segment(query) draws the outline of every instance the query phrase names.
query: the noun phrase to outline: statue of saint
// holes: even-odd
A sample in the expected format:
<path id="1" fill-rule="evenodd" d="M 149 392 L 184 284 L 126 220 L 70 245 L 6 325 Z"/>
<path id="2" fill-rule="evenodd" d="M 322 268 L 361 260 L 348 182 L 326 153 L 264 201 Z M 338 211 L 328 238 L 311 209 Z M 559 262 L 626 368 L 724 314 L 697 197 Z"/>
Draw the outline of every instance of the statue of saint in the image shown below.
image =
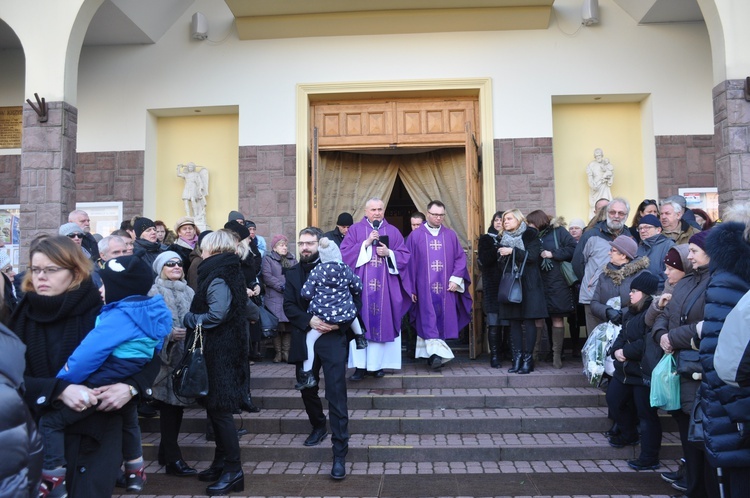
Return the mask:
<path id="1" fill-rule="evenodd" d="M 206 197 L 208 196 L 209 182 L 209 172 L 207 168 L 195 165 L 192 161 L 185 165 L 181 164 L 177 164 L 177 176 L 185 179 L 185 184 L 181 199 L 184 201 L 186 216 L 194 218 L 197 227 L 201 230 L 207 229 L 206 220 Z"/>
<path id="2" fill-rule="evenodd" d="M 600 199 L 612 199 L 611 187 L 613 183 L 614 175 L 614 167 L 610 163 L 609 159 L 603 157 L 603 153 L 602 149 L 598 148 L 594 150 L 594 161 L 590 162 L 587 167 L 587 176 L 590 189 L 589 196 L 590 212 L 590 216 L 595 216 L 594 210 L 596 202 Z"/>

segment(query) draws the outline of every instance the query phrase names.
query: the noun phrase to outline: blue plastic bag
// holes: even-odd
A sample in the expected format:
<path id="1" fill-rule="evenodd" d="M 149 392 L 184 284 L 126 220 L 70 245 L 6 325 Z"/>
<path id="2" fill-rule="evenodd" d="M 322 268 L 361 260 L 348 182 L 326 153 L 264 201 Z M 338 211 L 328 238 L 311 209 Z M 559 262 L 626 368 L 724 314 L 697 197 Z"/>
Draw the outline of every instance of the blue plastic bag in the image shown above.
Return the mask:
<path id="1" fill-rule="evenodd" d="M 661 408 L 667 411 L 676 410 L 680 409 L 680 378 L 676 371 L 676 362 L 672 353 L 664 355 L 652 372 L 650 391 L 650 402 L 651 406 Z"/>

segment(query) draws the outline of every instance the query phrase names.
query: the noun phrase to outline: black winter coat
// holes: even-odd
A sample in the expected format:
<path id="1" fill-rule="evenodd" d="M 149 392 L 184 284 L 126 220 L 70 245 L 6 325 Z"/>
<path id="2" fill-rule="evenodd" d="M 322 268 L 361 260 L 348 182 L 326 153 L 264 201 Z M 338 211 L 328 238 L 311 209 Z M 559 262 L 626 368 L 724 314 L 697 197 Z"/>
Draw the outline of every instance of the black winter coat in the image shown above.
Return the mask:
<path id="1" fill-rule="evenodd" d="M 606 312 L 608 307 L 606 303 L 610 299 L 617 296 L 621 297 L 621 310 L 625 310 L 630 303 L 629 295 L 631 282 L 639 274 L 647 269 L 649 265 L 649 261 L 648 257 L 642 257 L 631 261 L 620 267 L 618 267 L 611 263 L 608 263 L 600 276 L 590 304 L 592 314 L 601 320 L 607 321 Z"/>
<path id="2" fill-rule="evenodd" d="M 635 385 L 650 385 L 651 370 L 643 367 L 641 361 L 644 357 L 646 350 L 646 341 L 650 340 L 649 335 L 650 329 L 645 322 L 646 313 L 653 300 L 649 295 L 640 311 L 633 314 L 629 309 L 624 313 L 622 330 L 613 343 L 608 353 L 614 360 L 615 371 L 613 376 L 624 384 Z M 627 361 L 621 362 L 615 358 L 614 353 L 621 348 Z"/>
<path id="3" fill-rule="evenodd" d="M 163 252 L 161 244 L 157 242 L 153 243 L 143 239 L 136 239 L 134 242 L 134 251 L 133 255 L 147 263 L 149 267 L 153 269 L 153 263 L 160 253 Z M 154 275 L 156 277 L 155 272 Z"/>
<path id="4" fill-rule="evenodd" d="M 490 232 L 479 237 L 478 244 L 478 260 L 480 265 L 483 288 L 483 297 L 482 306 L 485 314 L 492 313 L 497 314 L 499 310 L 498 291 L 501 273 L 501 269 L 498 263 L 497 242 L 497 233 L 492 227 Z"/>
<path id="5" fill-rule="evenodd" d="M 744 224 L 725 222 L 712 228 L 706 241 L 706 251 L 711 259 L 709 267 L 711 277 L 706 290 L 704 316 L 700 346 L 700 357 L 704 372 L 699 394 L 704 412 L 704 429 L 706 454 L 713 467 L 750 467 L 750 441 L 741 439 L 737 426 L 737 422 L 750 423 L 750 388 L 738 388 L 725 384 L 718 376 L 713 366 L 715 349 L 726 317 L 738 302 L 750 288 L 750 244 L 743 239 Z"/>
<path id="6" fill-rule="evenodd" d="M 247 297 L 245 283 L 240 267 L 239 257 L 233 253 L 220 253 L 203 260 L 198 269 L 198 289 L 195 295 L 189 312 L 185 315 L 184 324 L 190 331 L 185 344 L 192 344 L 194 330 L 198 323 L 203 323 L 204 351 L 209 380 L 209 395 L 197 401 L 210 410 L 235 412 L 249 392 L 249 338 L 247 310 Z"/>
<path id="7" fill-rule="evenodd" d="M 577 245 L 576 241 L 564 227 L 555 225 L 553 219 L 553 225 L 544 230 L 540 235 L 541 249 L 550 251 L 553 255 L 551 259 L 552 268 L 545 272 L 540 266 L 547 308 L 550 315 L 566 315 L 574 311 L 573 293 L 566 281 L 560 269 L 560 263 L 564 261 L 571 261 Z M 557 239 L 557 246 L 555 242 L 555 235 Z M 540 259 L 540 265 L 544 261 Z"/>
<path id="8" fill-rule="evenodd" d="M 525 250 L 516 249 L 514 253 L 516 262 L 519 266 L 523 264 L 524 256 L 528 254 L 524 272 L 521 279 L 523 292 L 522 302 L 518 304 L 510 304 L 500 303 L 498 312 L 500 320 L 520 320 L 546 318 L 548 315 L 543 284 L 539 268 L 541 248 L 541 244 L 538 237 L 538 231 L 532 227 L 528 227 L 522 236 Z M 512 272 L 511 256 L 501 257 L 498 264 L 502 274 Z"/>
<path id="9" fill-rule="evenodd" d="M 652 330 L 653 341 L 658 344 L 664 334 L 668 334 L 669 340 L 677 358 L 680 350 L 692 350 L 691 340 L 696 337 L 696 324 L 704 319 L 705 293 L 709 280 L 708 267 L 701 267 L 681 279 L 674 287 L 671 300 L 655 320 Z M 681 375 L 681 388 L 680 392 L 681 408 L 685 413 L 690 414 L 700 382 Z M 682 319 L 683 315 L 686 319 Z"/>

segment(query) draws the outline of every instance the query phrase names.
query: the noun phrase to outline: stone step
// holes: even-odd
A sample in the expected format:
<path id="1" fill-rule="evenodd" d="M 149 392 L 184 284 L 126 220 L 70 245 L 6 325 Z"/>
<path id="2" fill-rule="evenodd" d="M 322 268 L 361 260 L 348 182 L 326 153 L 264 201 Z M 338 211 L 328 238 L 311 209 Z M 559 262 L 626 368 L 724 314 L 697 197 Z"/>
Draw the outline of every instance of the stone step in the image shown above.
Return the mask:
<path id="1" fill-rule="evenodd" d="M 347 459 L 352 462 L 429 462 L 478 461 L 615 460 L 637 458 L 639 450 L 638 446 L 617 449 L 609 446 L 605 437 L 599 433 L 543 433 L 411 434 L 368 434 L 352 433 L 349 442 L 349 453 Z M 312 462 L 328 461 L 331 455 L 330 436 L 319 446 L 310 448 L 302 446 L 307 434 L 262 433 L 245 435 L 240 440 L 243 461 Z M 213 442 L 207 442 L 202 434 L 182 434 L 180 440 L 183 456 L 186 460 L 211 460 L 216 446 Z M 661 459 L 678 459 L 682 453 L 678 433 L 668 432 L 663 436 Z M 144 459 L 156 461 L 159 434 L 143 434 Z"/>

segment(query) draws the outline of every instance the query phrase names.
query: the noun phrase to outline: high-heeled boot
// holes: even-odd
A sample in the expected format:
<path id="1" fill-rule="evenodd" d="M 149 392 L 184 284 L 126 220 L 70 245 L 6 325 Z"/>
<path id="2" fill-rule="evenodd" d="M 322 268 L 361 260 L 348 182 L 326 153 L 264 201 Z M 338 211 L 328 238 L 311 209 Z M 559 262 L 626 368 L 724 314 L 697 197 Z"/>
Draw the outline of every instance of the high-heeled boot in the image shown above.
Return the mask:
<path id="1" fill-rule="evenodd" d="M 524 324 L 524 330 L 523 334 L 524 344 L 522 351 L 522 364 L 517 373 L 522 374 L 528 374 L 534 370 L 533 348 L 535 347 L 537 336 L 537 331 L 536 326 L 533 320 L 526 320 Z"/>
<path id="2" fill-rule="evenodd" d="M 492 368 L 500 368 L 501 364 L 500 359 L 498 353 L 499 331 L 499 327 L 495 326 L 489 326 L 488 329 L 488 338 L 490 357 L 490 364 Z"/>
<path id="3" fill-rule="evenodd" d="M 291 332 L 287 332 L 282 335 L 282 362 L 288 362 L 290 348 L 291 346 Z"/>
<path id="4" fill-rule="evenodd" d="M 522 363 L 517 373 L 520 374 L 527 374 L 534 371 L 534 364 L 533 355 L 530 353 L 523 353 L 522 358 Z"/>
<path id="5" fill-rule="evenodd" d="M 282 340 L 281 336 L 277 333 L 277 334 L 273 339 L 273 344 L 275 352 L 275 355 L 273 359 L 273 363 L 280 363 L 282 360 Z"/>

